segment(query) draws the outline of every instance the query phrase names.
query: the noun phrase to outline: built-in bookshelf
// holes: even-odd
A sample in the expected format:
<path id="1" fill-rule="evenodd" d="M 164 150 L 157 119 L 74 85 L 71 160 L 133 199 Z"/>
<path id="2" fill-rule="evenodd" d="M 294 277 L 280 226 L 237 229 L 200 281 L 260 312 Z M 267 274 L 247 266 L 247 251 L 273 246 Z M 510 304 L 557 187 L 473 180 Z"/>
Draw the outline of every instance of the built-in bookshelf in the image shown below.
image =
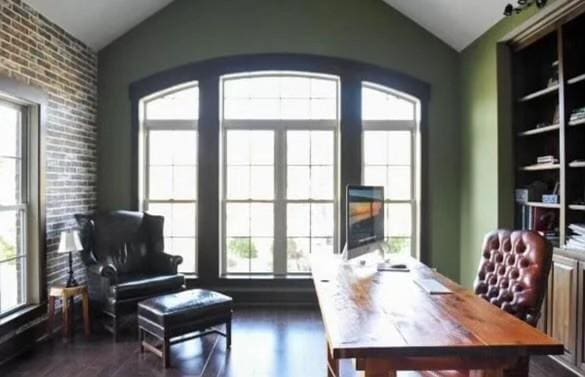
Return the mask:
<path id="1" fill-rule="evenodd" d="M 585 0 L 563 0 L 554 2 L 550 9 L 558 6 L 557 10 L 526 28 L 514 33 L 498 48 L 499 89 L 501 104 L 498 115 L 504 129 L 511 129 L 511 133 L 505 135 L 505 146 L 508 137 L 512 139 L 514 166 L 512 171 L 515 188 L 515 228 L 537 230 L 555 244 L 547 290 L 538 327 L 564 344 L 565 354 L 552 357 L 580 377 L 585 377 L 585 274 L 585 162 L 585 37 Z M 507 158 L 507 150 L 502 147 L 500 156 Z"/>
<path id="2" fill-rule="evenodd" d="M 564 248 L 574 235 L 572 224 L 585 224 L 585 37 L 585 15 L 581 15 L 546 31 L 538 38 L 513 50 L 511 57 L 513 95 L 514 154 L 516 167 L 514 175 L 516 189 L 529 190 L 516 197 L 516 227 L 541 231 L 560 249 Z M 582 252 L 585 256 L 585 245 Z"/>

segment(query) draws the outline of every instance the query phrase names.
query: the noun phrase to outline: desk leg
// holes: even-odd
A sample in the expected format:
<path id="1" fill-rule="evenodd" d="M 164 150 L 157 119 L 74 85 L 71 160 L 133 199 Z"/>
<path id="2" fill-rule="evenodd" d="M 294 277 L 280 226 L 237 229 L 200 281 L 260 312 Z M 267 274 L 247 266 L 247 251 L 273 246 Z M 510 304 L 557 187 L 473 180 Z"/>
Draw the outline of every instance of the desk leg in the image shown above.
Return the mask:
<path id="1" fill-rule="evenodd" d="M 83 316 L 85 333 L 86 337 L 91 335 L 91 316 L 90 305 L 89 296 L 86 290 L 82 295 L 83 312 Z"/>
<path id="2" fill-rule="evenodd" d="M 339 377 L 339 360 L 333 358 L 329 348 L 329 347 L 328 343 L 326 346 L 327 362 L 327 369 L 328 371 L 327 376 L 330 377 Z"/>
<path id="3" fill-rule="evenodd" d="M 382 360 L 374 359 L 366 359 L 362 364 L 365 368 L 365 372 L 364 377 L 397 377 L 397 373 L 396 370 L 388 369 L 388 364 Z"/>

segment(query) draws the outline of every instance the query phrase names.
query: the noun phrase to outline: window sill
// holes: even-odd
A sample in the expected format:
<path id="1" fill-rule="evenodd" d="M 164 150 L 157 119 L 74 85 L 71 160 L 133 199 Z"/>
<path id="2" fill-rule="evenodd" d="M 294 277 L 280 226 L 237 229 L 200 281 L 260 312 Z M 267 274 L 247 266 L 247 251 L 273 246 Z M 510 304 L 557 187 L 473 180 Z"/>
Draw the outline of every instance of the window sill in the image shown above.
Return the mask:
<path id="1" fill-rule="evenodd" d="M 286 275 L 275 275 L 267 274 L 263 275 L 241 274 L 225 274 L 219 277 L 220 279 L 229 280 L 311 280 L 312 278 L 311 274 Z"/>
<path id="2" fill-rule="evenodd" d="M 11 331 L 15 330 L 22 326 L 39 317 L 45 314 L 46 310 L 46 306 L 42 304 L 29 304 L 15 310 L 16 311 L 11 312 L 0 318 L 0 337 L 6 334 Z"/>

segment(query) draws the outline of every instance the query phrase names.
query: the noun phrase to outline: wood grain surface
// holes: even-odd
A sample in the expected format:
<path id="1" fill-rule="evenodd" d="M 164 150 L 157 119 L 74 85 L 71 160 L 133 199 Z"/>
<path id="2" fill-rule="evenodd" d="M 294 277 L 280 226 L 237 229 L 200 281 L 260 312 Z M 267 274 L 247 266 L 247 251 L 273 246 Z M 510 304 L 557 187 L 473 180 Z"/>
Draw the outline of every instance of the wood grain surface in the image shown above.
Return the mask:
<path id="1" fill-rule="evenodd" d="M 425 358 L 453 357 L 469 360 L 476 358 L 512 359 L 533 355 L 563 354 L 563 345 L 534 328 L 494 306 L 412 258 L 405 258 L 399 261 L 409 265 L 410 272 L 378 272 L 373 264 L 365 266 L 343 263 L 339 257 L 316 257 L 312 259 L 313 278 L 326 331 L 330 352 L 333 359 L 356 358 L 384 358 L 390 360 L 403 360 L 408 357 Z M 414 280 L 432 277 L 452 290 L 454 294 L 442 295 L 432 295 L 423 290 Z"/>

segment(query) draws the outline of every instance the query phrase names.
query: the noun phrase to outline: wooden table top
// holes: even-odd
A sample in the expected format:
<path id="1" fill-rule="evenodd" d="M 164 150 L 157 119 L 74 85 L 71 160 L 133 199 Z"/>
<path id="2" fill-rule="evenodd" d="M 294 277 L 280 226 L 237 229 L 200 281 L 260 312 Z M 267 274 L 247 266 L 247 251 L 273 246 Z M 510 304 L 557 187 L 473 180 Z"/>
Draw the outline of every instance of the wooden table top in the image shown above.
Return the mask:
<path id="1" fill-rule="evenodd" d="M 345 264 L 338 256 L 316 257 L 312 258 L 313 278 L 328 339 L 330 350 L 334 358 L 395 357 L 441 357 L 450 356 L 473 357 L 505 357 L 550 354 L 563 354 L 564 348 L 562 344 L 513 316 L 494 306 L 412 258 L 404 258 L 400 260 L 409 266 L 411 272 L 378 272 L 373 265 L 363 267 Z M 421 288 L 414 280 L 424 278 L 433 278 L 452 290 L 454 294 L 432 295 Z"/>

